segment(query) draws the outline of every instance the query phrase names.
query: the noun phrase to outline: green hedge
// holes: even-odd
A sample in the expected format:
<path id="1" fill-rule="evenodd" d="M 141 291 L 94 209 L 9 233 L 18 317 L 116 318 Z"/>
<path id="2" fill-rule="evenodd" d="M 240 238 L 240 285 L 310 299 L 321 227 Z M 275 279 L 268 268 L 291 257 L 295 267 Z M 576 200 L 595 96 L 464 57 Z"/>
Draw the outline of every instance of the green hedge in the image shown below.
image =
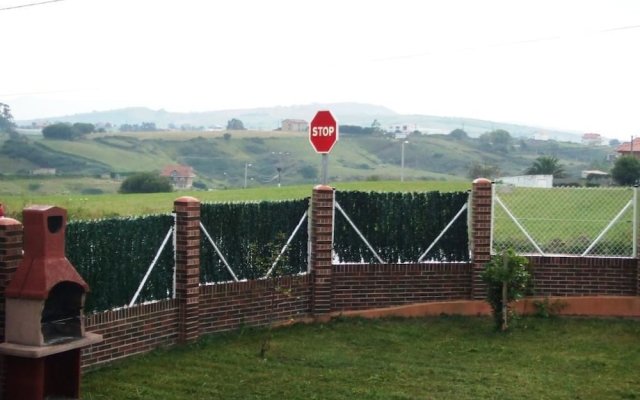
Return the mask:
<path id="1" fill-rule="evenodd" d="M 239 279 L 252 279 L 263 277 L 308 208 L 308 199 L 291 201 L 248 203 L 202 203 L 201 208 L 201 221 Z M 307 271 L 307 221 L 305 221 L 294 238 L 282 260 L 278 264 L 276 274 L 281 275 L 300 273 Z M 203 234 L 201 249 L 201 282 L 212 282 L 231 281 L 232 277 L 210 243 Z"/>
<path id="2" fill-rule="evenodd" d="M 383 260 L 387 262 L 416 262 L 422 254 L 467 201 L 468 192 L 387 193 L 363 192 L 352 191 L 348 192 L 336 192 L 336 200 Z M 334 246 L 336 254 L 341 262 L 377 262 L 374 256 L 340 212 L 336 210 Z M 467 223 L 467 215 L 465 211 L 427 256 L 425 260 L 456 261 L 469 261 Z"/>
<path id="3" fill-rule="evenodd" d="M 67 225 L 66 240 L 67 257 L 91 287 L 85 308 L 88 313 L 128 305 L 173 222 L 173 217 L 168 214 L 135 218 L 72 222 Z M 390 262 L 414 262 L 449 222 L 467 200 L 467 193 L 386 193 L 336 192 L 337 200 L 383 259 Z M 308 208 L 308 199 L 291 201 L 250 203 L 202 203 L 200 219 L 239 279 L 256 279 L 264 275 Z M 171 298 L 173 283 L 173 248 L 170 240 L 139 296 L 138 302 Z M 334 249 L 341 262 L 376 262 L 373 256 L 338 211 L 336 218 Z M 426 259 L 465 261 L 469 260 L 466 215 L 462 215 Z M 308 251 L 307 246 L 308 228 L 305 220 L 278 266 L 276 274 L 281 275 L 301 273 L 307 270 Z M 203 233 L 201 245 L 201 282 L 231 281 L 232 277 Z"/>
<path id="4" fill-rule="evenodd" d="M 169 215 L 160 215 L 135 218 L 123 219 L 117 218 L 94 221 L 80 221 L 68 223 L 66 230 L 66 252 L 68 258 L 89 285 L 91 291 L 87 296 L 85 307 L 86 312 L 107 310 L 116 307 L 127 305 L 132 298 L 169 229 L 173 224 L 173 217 Z M 172 296 L 173 280 L 173 250 L 172 241 L 170 239 L 139 297 L 137 302 L 164 299 Z"/>

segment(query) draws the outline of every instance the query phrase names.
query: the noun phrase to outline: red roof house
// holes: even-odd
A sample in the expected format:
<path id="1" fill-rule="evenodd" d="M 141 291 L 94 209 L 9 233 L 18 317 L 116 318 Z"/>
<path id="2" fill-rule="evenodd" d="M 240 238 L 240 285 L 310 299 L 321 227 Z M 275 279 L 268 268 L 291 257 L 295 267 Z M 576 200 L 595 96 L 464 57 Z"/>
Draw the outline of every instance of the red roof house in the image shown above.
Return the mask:
<path id="1" fill-rule="evenodd" d="M 636 157 L 636 158 L 640 158 L 640 137 L 635 139 L 631 142 L 623 142 L 620 146 L 615 150 L 622 155 L 632 155 Z"/>
<path id="2" fill-rule="evenodd" d="M 193 183 L 193 179 L 196 176 L 192 167 L 188 166 L 178 165 L 168 165 L 170 166 L 165 166 L 160 175 L 165 176 L 170 178 L 174 188 L 179 189 L 188 189 L 192 187 Z"/>

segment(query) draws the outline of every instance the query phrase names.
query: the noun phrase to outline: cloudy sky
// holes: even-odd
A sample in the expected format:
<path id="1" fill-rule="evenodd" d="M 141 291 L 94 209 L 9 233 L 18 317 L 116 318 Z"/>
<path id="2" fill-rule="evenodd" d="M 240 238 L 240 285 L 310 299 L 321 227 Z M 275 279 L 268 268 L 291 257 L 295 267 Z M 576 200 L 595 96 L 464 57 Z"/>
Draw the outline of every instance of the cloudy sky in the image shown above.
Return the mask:
<path id="1" fill-rule="evenodd" d="M 608 137 L 626 138 L 640 133 L 640 0 L 439 0 L 325 0 L 318 2 L 295 0 L 173 0 L 61 0 L 28 7 L 14 7 L 44 0 L 0 0 L 0 31 L 2 39 L 0 62 L 0 101 L 12 105 L 16 120 L 134 106 L 175 111 L 198 111 L 329 102 L 360 102 L 386 106 L 398 112 L 487 119 L 588 132 L 598 132 Z"/>

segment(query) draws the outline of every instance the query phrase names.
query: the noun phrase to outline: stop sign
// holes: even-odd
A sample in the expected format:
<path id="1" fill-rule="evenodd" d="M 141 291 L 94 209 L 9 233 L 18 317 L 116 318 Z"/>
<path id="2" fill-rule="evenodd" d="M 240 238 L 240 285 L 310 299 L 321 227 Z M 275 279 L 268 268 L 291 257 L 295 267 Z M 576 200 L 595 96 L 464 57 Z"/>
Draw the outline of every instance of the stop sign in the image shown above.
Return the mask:
<path id="1" fill-rule="evenodd" d="M 309 140 L 314 149 L 318 153 L 329 153 L 337 141 L 339 133 L 338 130 L 338 125 L 335 119 L 332 115 L 330 111 L 318 111 L 312 120 L 309 126 Z"/>

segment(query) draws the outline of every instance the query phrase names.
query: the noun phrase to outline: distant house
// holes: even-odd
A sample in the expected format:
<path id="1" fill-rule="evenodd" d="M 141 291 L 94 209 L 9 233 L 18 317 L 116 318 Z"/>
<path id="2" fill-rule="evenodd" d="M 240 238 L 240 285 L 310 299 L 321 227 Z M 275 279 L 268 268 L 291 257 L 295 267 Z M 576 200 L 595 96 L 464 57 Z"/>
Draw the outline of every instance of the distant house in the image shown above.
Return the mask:
<path id="1" fill-rule="evenodd" d="M 160 174 L 161 176 L 165 176 L 170 178 L 173 186 L 177 189 L 188 189 L 192 188 L 193 183 L 193 179 L 196 176 L 192 167 L 188 166 L 176 165 L 170 165 L 165 167 Z"/>
<path id="2" fill-rule="evenodd" d="M 281 131 L 300 132 L 304 132 L 308 130 L 308 125 L 307 121 L 299 119 L 286 119 L 282 121 Z"/>
<path id="3" fill-rule="evenodd" d="M 625 142 L 620 145 L 616 150 L 619 154 L 624 156 L 627 155 L 632 155 L 637 158 L 640 158 L 640 138 L 636 138 L 631 142 Z"/>
<path id="4" fill-rule="evenodd" d="M 608 172 L 597 170 L 582 170 L 581 173 L 581 178 L 587 180 L 587 184 L 592 184 L 603 185 L 607 186 L 611 184 L 610 174 Z"/>
<path id="5" fill-rule="evenodd" d="M 39 168 L 31 171 L 31 174 L 34 175 L 56 175 L 57 172 L 55 168 Z"/>
<path id="6" fill-rule="evenodd" d="M 602 144 L 602 137 L 600 134 L 596 133 L 586 133 L 582 135 L 582 144 L 587 145 L 591 145 L 593 146 Z"/>

